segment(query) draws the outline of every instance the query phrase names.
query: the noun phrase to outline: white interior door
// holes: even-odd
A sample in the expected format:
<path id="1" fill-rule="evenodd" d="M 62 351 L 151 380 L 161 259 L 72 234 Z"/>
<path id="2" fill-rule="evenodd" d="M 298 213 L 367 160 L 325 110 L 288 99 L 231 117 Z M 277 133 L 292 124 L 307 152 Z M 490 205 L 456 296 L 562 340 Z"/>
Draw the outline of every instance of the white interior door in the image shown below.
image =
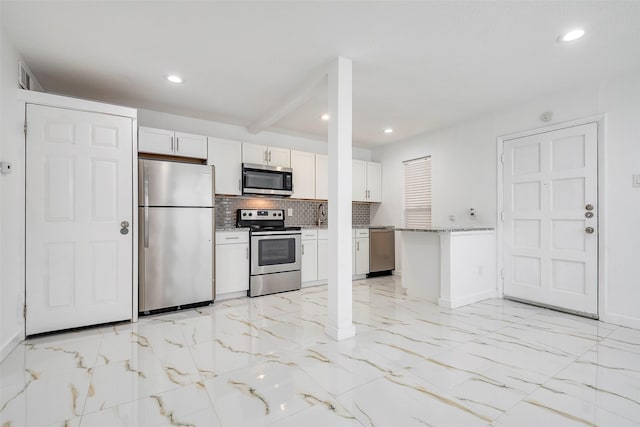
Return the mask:
<path id="1" fill-rule="evenodd" d="M 95 324 L 132 319 L 132 239 L 131 226 L 133 214 L 132 197 L 132 122 L 129 118 L 35 105 L 27 105 L 28 134 L 26 140 L 26 335 Z M 128 234 L 121 234 L 121 221 L 129 222 Z"/>
<path id="2" fill-rule="evenodd" d="M 504 292 L 505 296 L 529 301 L 594 316 L 598 314 L 598 254 L 597 125 L 592 123 L 505 141 L 504 146 Z"/>

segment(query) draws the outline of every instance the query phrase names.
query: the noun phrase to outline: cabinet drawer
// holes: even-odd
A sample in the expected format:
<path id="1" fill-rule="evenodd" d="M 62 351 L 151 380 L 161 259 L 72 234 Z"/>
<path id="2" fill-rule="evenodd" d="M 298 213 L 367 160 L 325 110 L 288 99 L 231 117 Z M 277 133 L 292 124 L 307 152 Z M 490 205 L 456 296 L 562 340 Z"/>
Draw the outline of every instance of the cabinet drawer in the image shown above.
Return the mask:
<path id="1" fill-rule="evenodd" d="M 249 235 L 248 231 L 216 231 L 215 236 L 216 244 L 226 244 L 249 243 Z"/>
<path id="2" fill-rule="evenodd" d="M 317 230 L 318 232 L 318 239 L 320 240 L 324 240 L 328 239 L 328 229 L 324 228 L 326 229 L 321 229 Z"/>
<path id="3" fill-rule="evenodd" d="M 308 240 L 317 239 L 318 235 L 317 230 L 313 229 L 303 229 L 301 233 L 301 236 L 302 240 Z"/>
<path id="4" fill-rule="evenodd" d="M 369 236 L 369 229 L 356 229 L 355 232 L 355 237 L 358 238 L 368 238 Z"/>

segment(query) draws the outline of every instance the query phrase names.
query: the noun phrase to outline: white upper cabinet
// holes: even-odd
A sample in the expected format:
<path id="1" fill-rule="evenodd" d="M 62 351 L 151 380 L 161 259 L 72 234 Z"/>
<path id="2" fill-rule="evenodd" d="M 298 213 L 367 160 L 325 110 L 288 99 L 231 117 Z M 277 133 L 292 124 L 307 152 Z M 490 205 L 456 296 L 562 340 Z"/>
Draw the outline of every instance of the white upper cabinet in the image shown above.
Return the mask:
<path id="1" fill-rule="evenodd" d="M 228 140 L 220 138 L 208 137 L 208 158 L 207 165 L 215 165 L 215 193 L 223 195 L 241 195 L 242 163 L 242 143 L 238 141 Z"/>
<path id="2" fill-rule="evenodd" d="M 328 200 L 328 155 L 316 154 L 315 157 L 315 198 L 321 200 Z"/>
<path id="3" fill-rule="evenodd" d="M 291 167 L 290 150 L 286 149 L 255 144 L 243 143 L 242 146 L 242 162 L 255 164 L 287 167 Z"/>
<path id="4" fill-rule="evenodd" d="M 207 137 L 198 135 L 161 129 L 143 127 L 139 127 L 138 146 L 138 152 L 145 153 L 160 154 L 202 159 L 207 159 Z"/>
<path id="5" fill-rule="evenodd" d="M 377 163 L 358 160 L 353 160 L 352 179 L 352 200 L 364 202 L 381 202 L 382 175 L 381 164 Z"/>
<path id="6" fill-rule="evenodd" d="M 352 160 L 352 201 L 367 201 L 367 162 L 359 160 Z"/>
<path id="7" fill-rule="evenodd" d="M 382 199 L 381 195 L 382 189 L 382 165 L 379 163 L 367 162 L 367 201 L 372 202 L 381 202 Z"/>
<path id="8" fill-rule="evenodd" d="M 315 192 L 315 183 L 316 179 L 315 166 L 315 155 L 312 153 L 296 151 L 291 150 L 291 167 L 293 170 L 293 198 L 309 199 L 313 199 L 316 197 Z"/>

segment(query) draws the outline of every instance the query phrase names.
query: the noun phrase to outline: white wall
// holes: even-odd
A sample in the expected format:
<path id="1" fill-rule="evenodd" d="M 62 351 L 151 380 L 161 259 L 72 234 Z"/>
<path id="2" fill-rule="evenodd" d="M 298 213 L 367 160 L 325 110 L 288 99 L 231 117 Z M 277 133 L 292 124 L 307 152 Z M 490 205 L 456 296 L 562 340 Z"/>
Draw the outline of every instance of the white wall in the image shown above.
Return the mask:
<path id="1" fill-rule="evenodd" d="M 1 199 L 0 218 L 0 358 L 4 357 L 14 344 L 24 337 L 23 305 L 24 301 L 24 137 L 23 131 L 24 113 L 23 105 L 18 99 L 18 62 L 22 60 L 2 30 L 0 38 L 0 85 L 1 107 L 0 160 L 12 162 L 14 169 L 12 174 L 0 175 L 0 195 Z M 38 81 L 32 78 L 32 89 L 43 90 Z"/>
<path id="2" fill-rule="evenodd" d="M 256 134 L 251 134 L 242 126 L 227 124 L 148 110 L 138 109 L 138 125 L 179 131 L 223 138 L 245 142 L 266 145 L 322 154 L 327 154 L 328 146 L 326 141 L 287 135 L 267 131 Z M 371 160 L 371 150 L 353 147 L 353 157 L 362 160 Z"/>
<path id="3" fill-rule="evenodd" d="M 604 168 L 599 173 L 605 184 L 600 196 L 602 201 L 600 223 L 601 237 L 600 244 L 605 246 L 604 270 L 600 284 L 601 320 L 640 328 L 640 264 L 637 260 L 640 249 L 640 189 L 631 187 L 632 174 L 640 174 L 640 75 L 636 73 L 592 86 L 576 88 L 565 92 L 548 95 L 511 109 L 472 120 L 454 127 L 419 136 L 398 144 L 390 145 L 373 150 L 372 159 L 383 163 L 383 203 L 372 209 L 372 224 L 403 226 L 402 199 L 402 161 L 427 155 L 432 155 L 433 205 L 433 226 L 478 224 L 495 226 L 496 222 L 497 177 L 496 140 L 499 136 L 599 114 L 606 114 L 604 141 L 600 141 L 604 149 Z M 552 111 L 555 119 L 547 124 L 538 119 L 544 111 Z M 471 207 L 476 209 L 478 219 L 472 222 L 466 215 L 466 210 Z M 456 215 L 457 221 L 453 224 L 447 219 L 450 214 Z"/>

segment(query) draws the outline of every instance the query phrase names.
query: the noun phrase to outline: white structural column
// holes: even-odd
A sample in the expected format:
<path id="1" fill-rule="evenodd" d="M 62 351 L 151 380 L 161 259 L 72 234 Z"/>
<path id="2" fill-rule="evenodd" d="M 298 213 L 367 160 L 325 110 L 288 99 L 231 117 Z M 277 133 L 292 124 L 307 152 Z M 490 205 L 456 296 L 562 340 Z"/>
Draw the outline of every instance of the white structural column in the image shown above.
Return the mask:
<path id="1" fill-rule="evenodd" d="M 352 165 L 352 62 L 348 59 L 340 57 L 330 66 L 328 74 L 328 110 L 330 116 L 328 138 L 328 158 L 329 186 L 328 193 L 329 217 L 328 302 L 328 318 L 325 332 L 335 340 L 342 340 L 355 335 L 355 329 L 352 323 Z"/>

